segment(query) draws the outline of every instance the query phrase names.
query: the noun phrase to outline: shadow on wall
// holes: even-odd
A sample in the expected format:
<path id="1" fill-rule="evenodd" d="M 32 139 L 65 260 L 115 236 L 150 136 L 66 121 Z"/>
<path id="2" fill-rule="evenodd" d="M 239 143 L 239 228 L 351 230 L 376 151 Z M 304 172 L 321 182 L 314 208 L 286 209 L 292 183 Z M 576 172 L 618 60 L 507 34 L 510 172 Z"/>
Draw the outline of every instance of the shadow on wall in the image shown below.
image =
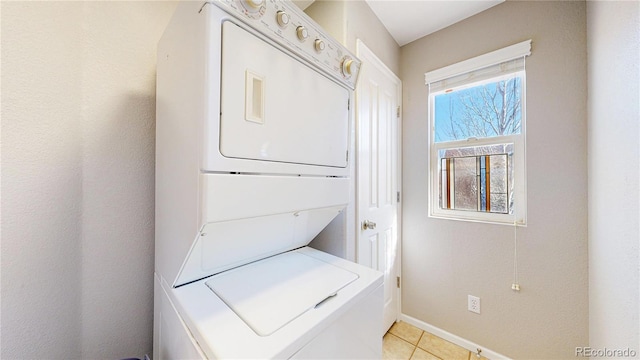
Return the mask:
<path id="1" fill-rule="evenodd" d="M 113 97 L 104 103 L 97 99 L 92 107 L 86 109 L 83 127 L 82 222 L 82 312 L 83 358 L 99 358 L 139 356 L 152 350 L 154 245 L 155 123 L 155 94 L 128 93 L 124 95 Z"/>

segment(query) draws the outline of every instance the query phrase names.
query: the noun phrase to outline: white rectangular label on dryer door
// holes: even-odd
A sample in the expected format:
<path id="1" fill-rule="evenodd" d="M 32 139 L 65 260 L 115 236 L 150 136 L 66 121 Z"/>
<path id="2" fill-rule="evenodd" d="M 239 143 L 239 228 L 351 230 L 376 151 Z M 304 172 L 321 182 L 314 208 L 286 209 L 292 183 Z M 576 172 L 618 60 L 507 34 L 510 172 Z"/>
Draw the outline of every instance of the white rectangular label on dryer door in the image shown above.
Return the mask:
<path id="1" fill-rule="evenodd" d="M 223 157 L 315 165 L 343 168 L 347 166 L 347 156 L 349 125 L 349 91 L 345 88 L 280 50 L 236 25 L 228 21 L 223 24 L 222 50 L 220 150 Z"/>

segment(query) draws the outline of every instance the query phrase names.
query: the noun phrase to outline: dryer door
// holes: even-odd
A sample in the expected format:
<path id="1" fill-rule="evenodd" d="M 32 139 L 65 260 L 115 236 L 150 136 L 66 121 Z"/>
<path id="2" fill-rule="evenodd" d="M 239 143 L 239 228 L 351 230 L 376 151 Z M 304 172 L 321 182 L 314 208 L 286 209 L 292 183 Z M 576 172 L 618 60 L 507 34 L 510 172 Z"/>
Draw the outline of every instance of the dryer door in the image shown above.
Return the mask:
<path id="1" fill-rule="evenodd" d="M 225 21 L 222 30 L 221 122 L 220 127 L 220 151 L 223 156 L 230 158 L 312 165 L 342 168 L 347 167 L 349 93 L 347 89 L 292 57 L 287 53 L 248 32 L 230 21 Z"/>

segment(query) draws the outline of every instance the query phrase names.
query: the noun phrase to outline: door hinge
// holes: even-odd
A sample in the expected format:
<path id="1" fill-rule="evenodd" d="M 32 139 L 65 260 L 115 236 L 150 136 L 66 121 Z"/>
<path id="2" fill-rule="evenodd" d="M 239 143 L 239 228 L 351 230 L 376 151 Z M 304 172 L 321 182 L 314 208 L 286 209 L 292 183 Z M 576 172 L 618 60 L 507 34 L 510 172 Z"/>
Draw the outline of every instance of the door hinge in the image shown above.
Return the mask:
<path id="1" fill-rule="evenodd" d="M 346 150 L 346 160 L 348 163 L 349 158 L 348 160 L 348 152 L 350 151 Z"/>
<path id="2" fill-rule="evenodd" d="M 397 195 L 397 201 L 399 204 L 400 200 L 400 193 L 398 190 Z"/>
<path id="3" fill-rule="evenodd" d="M 400 106 L 398 106 L 397 109 L 397 117 L 399 120 L 400 116 Z"/>
<path id="4" fill-rule="evenodd" d="M 347 109 L 350 110 L 350 99 L 348 99 Z"/>
<path id="5" fill-rule="evenodd" d="M 397 288 L 400 288 L 401 281 L 399 276 L 397 276 Z"/>

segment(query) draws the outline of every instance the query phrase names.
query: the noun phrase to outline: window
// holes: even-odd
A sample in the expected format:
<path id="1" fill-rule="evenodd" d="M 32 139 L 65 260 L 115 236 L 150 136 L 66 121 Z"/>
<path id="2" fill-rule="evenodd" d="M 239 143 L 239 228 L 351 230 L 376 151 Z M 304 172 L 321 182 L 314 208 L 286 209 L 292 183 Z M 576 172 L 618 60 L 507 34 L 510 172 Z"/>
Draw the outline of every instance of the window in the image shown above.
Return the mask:
<path id="1" fill-rule="evenodd" d="M 525 178 L 525 79 L 524 57 L 530 54 L 531 40 L 521 43 L 425 74 L 426 83 L 429 89 L 429 119 L 430 216 L 453 219 L 512 224 L 516 222 L 524 225 L 526 219 Z"/>

